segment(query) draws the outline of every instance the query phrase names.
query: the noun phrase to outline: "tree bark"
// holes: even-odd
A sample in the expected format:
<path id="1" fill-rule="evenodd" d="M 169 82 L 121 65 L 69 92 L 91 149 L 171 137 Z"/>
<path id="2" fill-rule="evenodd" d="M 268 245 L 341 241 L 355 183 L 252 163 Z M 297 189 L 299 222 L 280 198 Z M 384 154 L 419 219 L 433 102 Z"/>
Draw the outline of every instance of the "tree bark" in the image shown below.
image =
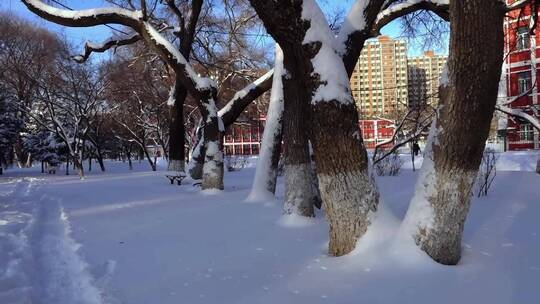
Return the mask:
<path id="1" fill-rule="evenodd" d="M 451 32 L 450 45 L 450 53 L 447 65 L 447 71 L 443 74 L 439 90 L 440 100 L 439 113 L 432 126 L 423 164 L 415 193 L 403 225 L 412 235 L 418 246 L 436 261 L 443 264 L 454 265 L 461 259 L 461 242 L 464 225 L 470 206 L 471 190 L 481 162 L 486 140 L 489 134 L 490 124 L 495 107 L 503 57 L 503 34 L 504 2 L 493 0 L 450 1 Z"/>
<path id="2" fill-rule="evenodd" d="M 105 167 L 102 152 L 100 147 L 98 146 L 96 146 L 96 158 L 99 164 L 100 168 L 102 172 L 105 172 Z"/>
<path id="3" fill-rule="evenodd" d="M 268 197 L 273 197 L 275 193 L 279 161 L 281 154 L 281 147 L 282 143 L 284 102 L 283 97 L 283 78 L 284 74 L 283 61 L 283 54 L 281 48 L 276 43 L 276 51 L 271 93 L 261 145 L 259 157 L 256 168 L 256 171 L 251 191 L 246 201 L 257 201 L 266 199 Z"/>
<path id="4" fill-rule="evenodd" d="M 313 145 L 322 200 L 330 227 L 330 235 L 329 254 L 336 256 L 347 254 L 353 250 L 358 240 L 365 232 L 369 224 L 369 214 L 377 209 L 379 194 L 369 174 L 367 153 L 362 141 L 358 124 L 358 114 L 352 98 L 346 70 L 341 57 L 332 51 L 334 46 L 327 43 L 334 40 L 329 29 L 320 26 L 327 24 L 322 13 L 313 0 L 293 1 L 289 0 L 275 1 L 251 0 L 250 2 L 265 25 L 266 29 L 283 48 L 285 58 L 292 58 L 296 63 L 287 71 L 298 84 L 300 100 L 307 109 L 310 118 L 309 135 Z M 316 55 L 324 56 L 326 66 L 330 64 L 334 67 L 332 76 L 318 74 L 330 71 L 322 71 L 314 63 Z M 320 96 L 316 94 L 320 88 L 324 89 L 330 84 L 337 90 L 327 90 L 328 96 Z M 315 40 L 314 36 L 322 39 L 304 44 L 307 30 L 311 30 L 310 40 Z M 310 8 L 304 17 L 303 10 L 306 5 Z M 315 24 L 311 24 L 311 19 L 317 19 Z"/>
<path id="5" fill-rule="evenodd" d="M 204 143 L 204 129 L 201 125 L 197 131 L 197 135 L 198 141 L 194 146 L 191 153 L 191 158 L 188 165 L 188 171 L 190 176 L 195 180 L 202 179 L 204 162 L 206 150 Z"/>
<path id="6" fill-rule="evenodd" d="M 284 102 L 283 132 L 284 146 L 284 152 L 285 197 L 284 214 L 295 214 L 308 217 L 315 217 L 313 202 L 316 200 L 316 195 L 312 186 L 311 161 L 307 133 L 307 122 L 305 118 L 307 111 L 307 104 L 300 99 L 298 88 L 302 87 L 295 78 L 283 76 Z M 287 71 L 291 71 L 295 69 L 296 59 L 289 54 L 284 57 L 284 66 Z"/>
<path id="7" fill-rule="evenodd" d="M 183 112 L 184 103 L 187 96 L 187 91 L 180 81 L 177 81 L 174 87 L 173 97 L 174 99 L 174 104 L 170 109 L 169 141 L 169 156 L 168 171 L 176 171 L 183 172 L 185 169 L 185 130 Z"/>
<path id="8" fill-rule="evenodd" d="M 223 151 L 222 121 L 220 124 L 220 117 L 218 116 L 217 109 L 213 96 L 208 96 L 201 100 L 204 106 L 199 110 L 201 111 L 204 123 L 204 143 L 205 159 L 203 169 L 202 189 L 216 189 L 223 190 L 224 188 L 223 180 L 224 174 Z M 207 92 L 210 94 L 214 95 L 215 92 Z"/>

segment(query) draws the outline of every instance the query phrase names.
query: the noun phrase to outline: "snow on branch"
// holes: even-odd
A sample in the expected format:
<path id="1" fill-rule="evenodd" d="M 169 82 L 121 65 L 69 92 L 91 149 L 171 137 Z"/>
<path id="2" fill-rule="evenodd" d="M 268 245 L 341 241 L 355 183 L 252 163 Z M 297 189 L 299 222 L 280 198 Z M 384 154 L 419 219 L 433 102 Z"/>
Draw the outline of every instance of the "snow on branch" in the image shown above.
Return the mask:
<path id="1" fill-rule="evenodd" d="M 148 37 L 147 41 L 153 43 L 155 48 L 163 55 L 169 65 L 171 66 L 186 88 L 197 97 L 203 91 L 215 89 L 217 85 L 213 79 L 199 76 L 176 47 L 148 22 L 143 22 L 143 26 L 142 30 Z"/>
<path id="2" fill-rule="evenodd" d="M 449 0 L 409 0 L 407 1 L 401 2 L 390 5 L 379 13 L 376 20 L 372 30 L 377 32 L 383 27 L 392 21 L 398 18 L 418 10 L 428 10 L 433 12 L 443 19 L 449 21 Z"/>
<path id="3" fill-rule="evenodd" d="M 49 21 L 66 26 L 75 27 L 87 27 L 106 24 L 118 24 L 130 27 L 136 27 L 136 25 L 142 17 L 142 13 L 139 11 L 133 11 L 121 8 L 115 7 L 91 9 L 77 10 L 70 10 L 57 8 L 47 4 L 39 0 L 21 0 L 27 7 L 31 11 L 37 15 Z"/>
<path id="4" fill-rule="evenodd" d="M 531 0 L 519 0 L 511 4 L 507 5 L 506 10 L 507 12 L 518 9 L 522 8 L 531 2 Z"/>
<path id="5" fill-rule="evenodd" d="M 227 126 L 234 122 L 238 116 L 242 113 L 246 106 L 250 104 L 254 100 L 270 89 L 272 85 L 274 70 L 272 69 L 256 80 L 248 85 L 244 88 L 236 93 L 231 99 L 223 108 L 219 110 L 218 115 L 223 118 L 223 123 Z"/>
<path id="6" fill-rule="evenodd" d="M 90 56 L 93 52 L 97 52 L 102 53 L 112 48 L 132 44 L 140 40 L 140 35 L 135 34 L 130 37 L 126 39 L 110 39 L 101 44 L 97 44 L 87 41 L 85 44 L 85 50 L 84 54 L 78 55 L 73 56 L 72 59 L 79 63 L 86 62 Z"/>
<path id="7" fill-rule="evenodd" d="M 313 68 L 312 77 L 318 78 L 319 84 L 315 91 L 311 101 L 312 105 L 321 102 L 325 102 L 334 101 L 343 104 L 350 104 L 354 103 L 350 89 L 349 78 L 347 75 L 344 63 L 340 55 L 336 54 L 336 38 L 329 28 L 328 23 L 323 13 L 315 0 L 304 0 L 302 10 L 301 19 L 309 21 L 310 25 L 305 34 L 302 45 L 318 45 L 319 50 L 311 60 Z"/>
<path id="8" fill-rule="evenodd" d="M 511 108 L 504 105 L 496 105 L 496 110 L 500 111 L 501 112 L 512 116 L 521 118 L 527 121 L 532 124 L 533 127 L 540 131 L 540 119 L 530 114 L 526 113 L 523 109 Z"/>

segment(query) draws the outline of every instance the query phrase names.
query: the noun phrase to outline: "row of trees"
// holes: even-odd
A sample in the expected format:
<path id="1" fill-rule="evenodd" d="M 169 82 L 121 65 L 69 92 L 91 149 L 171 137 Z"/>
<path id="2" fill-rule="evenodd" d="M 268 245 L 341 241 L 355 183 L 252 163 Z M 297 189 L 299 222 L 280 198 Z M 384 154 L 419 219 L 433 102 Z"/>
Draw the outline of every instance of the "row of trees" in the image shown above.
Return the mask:
<path id="1" fill-rule="evenodd" d="M 177 112 L 183 96 L 190 95 L 201 116 L 197 136 L 199 140 L 193 149 L 190 171 L 196 178 L 202 170 L 203 188 L 223 189 L 223 159 L 222 138 L 224 130 L 232 123 L 249 103 L 273 85 L 268 122 L 265 130 L 262 156 L 266 163 L 258 168 L 255 186 L 272 196 L 274 190 L 279 147 L 283 138 L 286 187 L 286 212 L 304 216 L 313 216 L 313 206 L 319 193 L 330 225 L 329 254 L 339 256 L 351 252 L 370 226 L 370 220 L 378 210 L 379 192 L 369 170 L 367 153 L 358 128 L 358 114 L 352 98 L 349 78 L 367 39 L 377 36 L 381 27 L 393 20 L 419 10 L 423 10 L 449 21 L 451 29 L 449 60 L 439 88 L 441 101 L 431 125 L 428 147 L 416 190 L 403 224 L 403 231 L 423 250 L 436 261 L 445 264 L 456 264 L 460 258 L 463 227 L 469 209 L 471 191 L 481 160 L 495 106 L 503 56 L 503 19 L 508 11 L 530 5 L 536 10 L 535 2 L 519 1 L 510 6 L 499 0 L 469 0 L 459 1 L 433 0 L 357 0 L 336 35 L 315 0 L 250 0 L 249 3 L 266 30 L 279 45 L 272 81 L 269 73 L 235 94 L 223 108 L 217 111 L 223 83 L 214 81 L 212 72 L 196 71 L 198 59 L 181 47 L 186 42 L 191 52 L 199 32 L 190 32 L 189 28 L 197 28 L 203 1 L 114 1 L 119 7 L 75 12 L 54 8 L 38 0 L 22 0 L 30 10 L 43 18 L 66 26 L 85 27 L 103 24 L 123 25 L 134 33 L 129 38 L 99 45 L 86 45 L 89 52 L 107 49 L 115 45 L 124 45 L 134 40 L 144 42 L 144 48 L 160 57 L 175 79 L 171 96 Z M 178 26 L 157 18 L 156 13 L 164 6 L 176 19 Z M 242 69 L 243 65 L 230 64 L 232 70 Z M 202 46 L 211 49 L 222 49 L 206 43 Z M 245 20 L 233 14 L 230 20 Z M 180 39 L 180 46 L 174 43 L 175 36 Z M 177 127 L 170 125 L 169 134 Z M 249 13 L 251 7 L 242 6 Z"/>
<path id="2" fill-rule="evenodd" d="M 11 15 L 3 14 L 0 18 L 0 45 L 2 49 L 0 53 L 1 68 L 0 73 L 0 113 L 1 117 L 0 130 L 0 158 L 3 168 L 18 160 L 20 166 L 29 166 L 35 160 L 49 166 L 58 166 L 61 162 L 72 163 L 81 177 L 85 176 L 82 162 L 87 159 L 91 170 L 91 159 L 96 159 L 101 170 L 105 170 L 104 159 L 123 157 L 131 160 L 132 155 L 145 156 L 155 170 L 155 164 L 148 152 L 147 146 L 161 144 L 167 140 L 168 109 L 164 103 L 168 90 L 165 84 L 154 75 L 152 68 L 130 59 L 130 64 L 123 57 L 131 58 L 138 50 L 128 50 L 114 60 L 96 64 L 79 65 L 71 59 L 72 51 L 61 38 Z"/>

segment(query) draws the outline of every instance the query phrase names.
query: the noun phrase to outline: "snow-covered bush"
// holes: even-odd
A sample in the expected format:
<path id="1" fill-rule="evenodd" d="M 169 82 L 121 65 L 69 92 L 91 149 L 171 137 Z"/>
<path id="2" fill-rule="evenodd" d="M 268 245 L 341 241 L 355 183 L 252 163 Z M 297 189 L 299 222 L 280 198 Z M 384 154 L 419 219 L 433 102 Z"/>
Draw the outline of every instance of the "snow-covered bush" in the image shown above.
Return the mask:
<path id="1" fill-rule="evenodd" d="M 496 175 L 496 165 L 498 157 L 493 149 L 488 148 L 484 152 L 481 163 L 475 183 L 478 197 L 483 196 L 487 196 L 489 190 Z"/>
<path id="2" fill-rule="evenodd" d="M 395 176 L 399 175 L 400 170 L 403 164 L 403 162 L 399 156 L 399 154 L 395 151 L 389 155 L 374 164 L 373 167 L 378 176 Z"/>
<path id="3" fill-rule="evenodd" d="M 227 169 L 229 172 L 238 171 L 242 170 L 247 164 L 247 158 L 243 156 L 226 156 L 225 159 L 225 165 Z"/>

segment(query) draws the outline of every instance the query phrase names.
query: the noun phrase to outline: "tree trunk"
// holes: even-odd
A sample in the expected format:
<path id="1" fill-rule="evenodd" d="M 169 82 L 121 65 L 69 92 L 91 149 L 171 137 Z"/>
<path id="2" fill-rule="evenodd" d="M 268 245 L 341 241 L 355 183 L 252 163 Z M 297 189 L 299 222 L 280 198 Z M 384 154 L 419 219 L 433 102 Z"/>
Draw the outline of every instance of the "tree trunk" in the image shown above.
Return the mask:
<path id="1" fill-rule="evenodd" d="M 335 103 L 313 105 L 313 126 L 318 126 L 311 128 L 321 196 L 330 226 L 330 240 L 329 253 L 337 257 L 351 252 L 355 247 L 358 240 L 367 230 L 370 223 L 369 214 L 377 210 L 379 194 L 374 182 L 368 172 L 368 156 L 359 133 L 357 113 L 354 104 L 340 106 Z"/>
<path id="2" fill-rule="evenodd" d="M 144 146 L 143 144 L 144 148 L 142 148 L 144 154 L 151 167 L 152 171 L 156 171 L 156 165 L 152 160 L 152 158 L 148 152 L 145 145 Z"/>
<path id="3" fill-rule="evenodd" d="M 537 162 L 536 171 L 536 173 L 540 174 L 540 157 Z"/>
<path id="4" fill-rule="evenodd" d="M 204 122 L 204 142 L 205 158 L 203 169 L 202 189 L 216 189 L 223 190 L 224 188 L 223 180 L 224 174 L 223 151 L 223 142 L 222 129 L 223 125 L 218 115 L 217 110 L 213 96 L 215 92 L 207 92 L 213 94 L 202 99 L 203 107 L 200 108 Z"/>
<path id="5" fill-rule="evenodd" d="M 41 161 L 41 173 L 45 173 L 45 170 L 44 161 Z"/>
<path id="6" fill-rule="evenodd" d="M 133 168 L 131 156 L 131 150 L 127 151 L 126 155 L 127 153 L 127 155 L 129 170 L 132 170 Z"/>
<path id="7" fill-rule="evenodd" d="M 92 170 L 92 158 L 90 155 L 88 158 L 88 171 L 91 172 Z"/>
<path id="8" fill-rule="evenodd" d="M 99 164 L 100 168 L 102 172 L 105 172 L 105 167 L 102 152 L 100 147 L 96 147 L 96 158 Z"/>
<path id="9" fill-rule="evenodd" d="M 66 161 L 66 173 L 64 174 L 69 175 L 69 163 L 70 165 L 69 160 L 69 155 Z"/>
<path id="10" fill-rule="evenodd" d="M 170 109 L 169 139 L 169 148 L 168 171 L 176 171 L 183 172 L 185 169 L 185 130 L 183 112 L 183 108 L 184 102 L 187 96 L 187 91 L 180 81 L 178 79 L 175 85 L 173 94 L 174 104 Z"/>
<path id="11" fill-rule="evenodd" d="M 197 132 L 202 135 L 196 137 L 199 139 L 195 145 L 192 150 L 191 157 L 190 161 L 188 165 L 188 171 L 190 176 L 195 180 L 202 179 L 204 162 L 206 150 L 204 143 L 204 134 L 203 136 L 204 131 L 202 127 Z"/>
<path id="12" fill-rule="evenodd" d="M 78 172 L 80 179 L 84 179 L 85 178 L 83 164 L 81 160 L 77 157 L 75 156 L 73 157 L 74 163 L 73 161 L 74 167 L 75 168 L 76 168 Z"/>
<path id="13" fill-rule="evenodd" d="M 284 91 L 284 111 L 283 128 L 284 150 L 285 199 L 284 214 L 295 214 L 308 217 L 315 217 L 313 201 L 317 198 L 312 186 L 311 157 L 310 157 L 308 140 L 306 132 L 307 126 L 306 118 L 307 108 L 307 104 L 301 100 L 298 93 L 300 86 L 296 79 L 285 76 L 282 78 Z M 292 71 L 296 62 L 295 58 L 286 55 L 284 62 L 286 71 Z"/>
<path id="14" fill-rule="evenodd" d="M 320 191 L 330 228 L 329 254 L 336 256 L 347 254 L 354 249 L 358 240 L 365 232 L 369 224 L 369 214 L 377 209 L 379 194 L 369 173 L 367 153 L 362 141 L 358 124 L 358 114 L 351 94 L 348 76 L 341 57 L 336 53 L 333 45 L 329 42 L 334 41 L 334 37 L 328 26 L 323 14 L 313 0 L 293 1 L 275 1 L 249 0 L 263 22 L 267 30 L 283 48 L 285 59 L 294 60 L 294 64 L 285 64 L 291 78 L 297 82 L 299 98 L 310 116 L 309 135 L 313 145 Z"/>
<path id="15" fill-rule="evenodd" d="M 278 171 L 278 167 L 281 151 L 283 115 L 283 86 L 282 77 L 284 76 L 283 63 L 283 53 L 276 43 L 276 55 L 272 87 L 270 101 L 267 113 L 266 122 L 262 138 L 261 147 L 252 189 L 248 197 L 247 201 L 254 201 L 263 200 L 268 197 L 272 197 L 275 193 Z"/>
<path id="16" fill-rule="evenodd" d="M 405 231 L 412 234 L 418 246 L 436 261 L 443 264 L 454 265 L 461 259 L 461 242 L 464 225 L 470 206 L 471 190 L 480 165 L 495 106 L 503 56 L 503 32 L 504 2 L 477 0 L 450 1 L 451 34 L 450 43 L 450 53 L 446 70 L 443 74 L 439 91 L 440 103 L 438 116 L 433 123 L 425 153 L 425 158 L 417 184 L 416 191 L 403 224 Z"/>

